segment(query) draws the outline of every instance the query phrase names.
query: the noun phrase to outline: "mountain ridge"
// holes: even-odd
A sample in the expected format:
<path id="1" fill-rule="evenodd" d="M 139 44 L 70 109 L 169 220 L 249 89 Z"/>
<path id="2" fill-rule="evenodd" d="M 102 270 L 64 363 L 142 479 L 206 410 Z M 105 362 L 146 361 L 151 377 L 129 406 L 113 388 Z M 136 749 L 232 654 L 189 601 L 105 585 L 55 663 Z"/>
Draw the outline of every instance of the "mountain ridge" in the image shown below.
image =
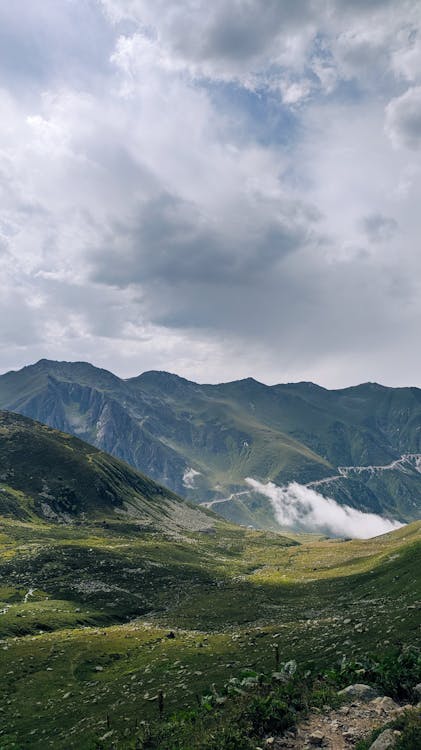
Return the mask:
<path id="1" fill-rule="evenodd" d="M 250 491 L 245 482 L 246 476 L 284 486 L 293 481 L 304 485 L 337 476 L 339 467 L 386 465 L 398 460 L 404 454 L 421 452 L 421 390 L 415 387 L 394 388 L 370 382 L 332 391 L 310 382 L 267 385 L 251 378 L 217 384 L 198 384 L 172 373 L 152 369 L 132 378 L 122 379 L 110 372 L 85 362 L 60 362 L 42 359 L 33 365 L 0 376 L 0 408 L 20 413 L 77 436 L 125 461 L 188 499 L 205 503 L 234 495 L 229 501 L 218 504 L 218 512 L 237 522 L 276 529 L 277 523 L 270 501 Z M 421 474 L 415 465 L 398 467 L 387 476 L 347 476 L 318 487 L 342 504 L 406 521 L 418 518 L 421 512 Z"/>
<path id="2" fill-rule="evenodd" d="M 269 384 L 257 379 L 252 376 L 213 383 L 207 381 L 200 383 L 189 379 L 177 373 L 166 370 L 156 369 L 144 370 L 137 374 L 126 377 L 121 377 L 110 370 L 93 364 L 87 360 L 56 360 L 43 357 L 35 362 L 16 369 L 11 369 L 0 373 L 0 378 L 30 370 L 46 367 L 48 369 L 63 366 L 75 367 L 82 366 L 94 371 L 103 373 L 110 376 L 114 379 L 125 382 L 130 382 L 149 375 L 164 375 L 198 386 L 222 386 L 247 382 L 253 382 L 268 388 L 273 388 L 289 386 L 311 386 L 321 390 L 335 393 L 366 386 L 373 386 L 389 390 L 409 390 L 413 389 L 421 391 L 421 387 L 415 386 L 390 386 L 374 381 L 365 381 L 351 385 L 338 388 L 329 388 L 313 381 L 303 380 L 279 382 Z"/>

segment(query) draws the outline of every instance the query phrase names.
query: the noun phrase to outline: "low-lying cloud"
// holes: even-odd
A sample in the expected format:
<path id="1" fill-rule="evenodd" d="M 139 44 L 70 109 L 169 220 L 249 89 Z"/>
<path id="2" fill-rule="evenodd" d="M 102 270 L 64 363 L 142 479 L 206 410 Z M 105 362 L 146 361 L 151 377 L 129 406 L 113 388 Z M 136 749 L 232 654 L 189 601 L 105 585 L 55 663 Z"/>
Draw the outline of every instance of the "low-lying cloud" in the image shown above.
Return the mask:
<path id="1" fill-rule="evenodd" d="M 398 529 L 403 525 L 397 521 L 385 518 L 373 513 L 366 513 L 347 506 L 341 506 L 334 499 L 325 497 L 315 491 L 294 481 L 286 486 L 278 486 L 271 482 L 265 484 L 251 478 L 246 478 L 247 483 L 256 491 L 269 499 L 273 507 L 276 518 L 280 525 L 310 532 L 320 532 L 330 536 L 343 536 L 366 539 Z"/>

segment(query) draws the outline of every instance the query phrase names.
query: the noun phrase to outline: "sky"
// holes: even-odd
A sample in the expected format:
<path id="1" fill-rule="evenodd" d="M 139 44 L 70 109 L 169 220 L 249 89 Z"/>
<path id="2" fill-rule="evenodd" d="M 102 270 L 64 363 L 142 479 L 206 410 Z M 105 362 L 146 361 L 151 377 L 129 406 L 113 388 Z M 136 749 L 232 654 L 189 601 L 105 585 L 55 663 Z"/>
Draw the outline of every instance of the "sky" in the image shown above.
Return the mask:
<path id="1" fill-rule="evenodd" d="M 251 376 L 266 383 L 309 380 L 334 388 L 365 381 L 421 386 L 421 3 L 415 0 L 71 0 L 0 0 L 0 370 L 16 369 L 42 358 L 89 361 L 125 377 L 150 369 L 168 370 L 200 382 L 218 382 Z"/>

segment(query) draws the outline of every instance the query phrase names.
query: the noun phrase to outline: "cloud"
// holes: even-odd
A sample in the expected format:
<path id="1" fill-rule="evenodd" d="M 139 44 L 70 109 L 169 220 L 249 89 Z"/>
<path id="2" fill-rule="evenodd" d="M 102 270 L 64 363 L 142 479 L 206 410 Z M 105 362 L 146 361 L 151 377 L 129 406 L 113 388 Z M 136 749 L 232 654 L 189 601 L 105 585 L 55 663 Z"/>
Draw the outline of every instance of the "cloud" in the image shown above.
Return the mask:
<path id="1" fill-rule="evenodd" d="M 176 7 L 168 0 L 151 3 L 146 0 L 102 0 L 105 13 L 116 23 L 126 19 L 137 25 L 139 32 L 150 40 L 167 66 L 186 71 L 191 77 L 237 83 L 252 89 L 267 87 L 287 92 L 290 104 L 295 104 L 299 93 L 331 92 L 343 80 L 354 79 L 361 88 L 382 86 L 396 74 L 405 75 L 414 68 L 413 49 L 419 18 L 417 3 L 412 0 L 403 0 L 397 9 L 389 0 L 373 0 L 369 2 L 350 2 L 346 0 L 329 0 L 321 6 L 307 0 L 297 3 L 292 0 L 267 0 L 263 6 L 258 0 L 234 0 L 230 3 L 220 0 L 211 3 L 180 0 Z M 288 85 L 291 74 L 300 79 Z"/>
<path id="2" fill-rule="evenodd" d="M 376 514 L 362 512 L 348 506 L 341 506 L 334 500 L 323 496 L 315 491 L 295 482 L 291 483 L 287 486 L 280 487 L 271 482 L 265 484 L 249 477 L 246 481 L 252 489 L 270 499 L 277 520 L 282 527 L 290 527 L 298 530 L 323 533 L 329 536 L 342 536 L 366 539 L 386 533 L 399 528 L 403 525 L 397 521 L 384 518 Z"/>
<path id="3" fill-rule="evenodd" d="M 140 204 L 123 226 L 113 226 L 101 249 L 94 253 L 92 259 L 94 279 L 103 283 L 125 286 L 150 281 L 156 281 L 173 286 L 201 283 L 212 286 L 221 285 L 245 285 L 252 279 L 254 284 L 274 271 L 286 254 L 299 250 L 307 241 L 307 233 L 312 219 L 311 212 L 287 200 L 274 206 L 268 201 L 259 200 L 258 196 L 239 196 L 233 208 L 238 214 L 243 210 L 244 220 L 232 232 L 232 227 L 219 225 L 213 212 L 205 213 L 204 208 L 165 192 Z"/>
<path id="4" fill-rule="evenodd" d="M 0 352 L 5 367 L 14 367 L 39 357 L 87 358 L 127 376 L 148 368 L 170 369 L 200 380 L 219 380 L 251 375 L 270 382 L 305 378 L 339 386 L 357 380 L 419 383 L 420 356 L 417 352 L 421 265 L 416 249 L 421 226 L 418 205 L 421 173 L 411 153 L 417 141 L 415 122 L 402 113 L 419 86 L 419 3 L 328 1 L 319 7 L 313 2 L 238 0 L 232 3 L 158 0 L 71 0 L 58 12 L 54 0 L 34 0 L 24 17 L 12 8 L 0 12 L 3 63 L 0 84 L 0 251 L 2 262 L 0 290 L 9 322 L 3 322 Z M 390 134 L 400 146 L 410 141 L 412 148 L 392 148 Z M 397 341 L 403 354 L 396 358 Z"/>
<path id="5" fill-rule="evenodd" d="M 374 243 L 387 241 L 391 239 L 397 230 L 398 226 L 396 220 L 391 217 L 387 217 L 377 213 L 373 213 L 362 218 L 362 227 L 369 240 Z"/>
<path id="6" fill-rule="evenodd" d="M 312 22 L 316 15 L 310 0 L 304 0 L 298 5 L 292 0 L 267 0 L 263 6 L 258 0 L 234 0 L 230 4 L 220 0 L 210 3 L 182 0 L 176 7 L 167 0 L 159 0 L 153 4 L 143 0 L 102 0 L 104 7 L 110 18 L 117 22 L 126 19 L 136 22 L 142 32 L 166 50 L 175 67 L 183 67 L 193 75 L 225 80 L 237 80 L 252 85 L 254 76 L 258 76 L 270 65 L 281 61 L 301 59 L 307 39 L 312 30 Z"/>
<path id="7" fill-rule="evenodd" d="M 195 485 L 195 478 L 201 474 L 191 467 L 187 467 L 184 472 L 183 477 L 183 486 L 189 489 L 194 489 Z"/>
<path id="8" fill-rule="evenodd" d="M 418 150 L 421 146 L 421 86 L 416 86 L 410 88 L 402 95 L 391 100 L 388 104 L 386 110 L 386 132 L 392 141 L 397 146 L 402 146 L 412 150 Z"/>

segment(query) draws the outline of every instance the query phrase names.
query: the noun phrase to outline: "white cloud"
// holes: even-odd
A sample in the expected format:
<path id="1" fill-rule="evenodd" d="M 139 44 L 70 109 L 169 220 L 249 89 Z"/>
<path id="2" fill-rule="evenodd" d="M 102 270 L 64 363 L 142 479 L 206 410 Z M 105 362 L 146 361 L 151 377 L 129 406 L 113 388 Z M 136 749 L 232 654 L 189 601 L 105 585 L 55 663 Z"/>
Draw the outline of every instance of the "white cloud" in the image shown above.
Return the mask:
<path id="1" fill-rule="evenodd" d="M 195 478 L 200 475 L 200 472 L 196 470 L 191 467 L 187 467 L 184 473 L 182 478 L 184 487 L 191 489 L 195 488 Z"/>
<path id="2" fill-rule="evenodd" d="M 277 521 L 282 526 L 310 532 L 317 532 L 332 536 L 343 536 L 355 538 L 371 538 L 400 528 L 402 524 L 396 521 L 384 518 L 376 514 L 362 512 L 348 506 L 341 506 L 334 500 L 323 496 L 315 491 L 295 482 L 291 483 L 287 486 L 280 487 L 271 482 L 263 483 L 249 477 L 246 481 L 253 490 L 263 495 L 269 499 L 273 507 Z"/>

